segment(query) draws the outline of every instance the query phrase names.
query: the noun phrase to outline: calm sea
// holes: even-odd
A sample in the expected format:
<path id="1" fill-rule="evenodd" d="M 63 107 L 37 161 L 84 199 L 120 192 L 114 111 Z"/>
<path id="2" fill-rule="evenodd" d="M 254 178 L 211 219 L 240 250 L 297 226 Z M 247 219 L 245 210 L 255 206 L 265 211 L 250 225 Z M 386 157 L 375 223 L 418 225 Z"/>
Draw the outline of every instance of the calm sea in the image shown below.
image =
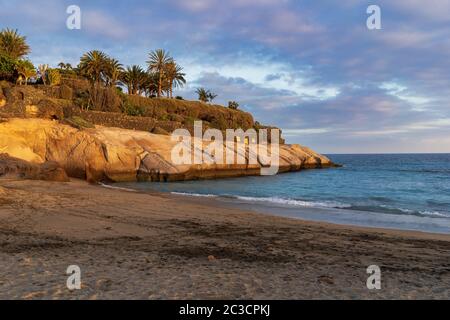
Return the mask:
<path id="1" fill-rule="evenodd" d="M 317 170 L 308 170 L 271 176 L 246 177 L 216 180 L 169 183 L 122 183 L 117 186 L 141 190 L 169 192 L 182 195 L 208 198 L 207 202 L 216 201 L 220 205 L 309 220 L 324 221 L 343 224 L 445 233 L 450 233 L 450 154 L 376 154 L 372 155 L 328 155 L 333 161 L 345 165 L 341 168 Z"/>

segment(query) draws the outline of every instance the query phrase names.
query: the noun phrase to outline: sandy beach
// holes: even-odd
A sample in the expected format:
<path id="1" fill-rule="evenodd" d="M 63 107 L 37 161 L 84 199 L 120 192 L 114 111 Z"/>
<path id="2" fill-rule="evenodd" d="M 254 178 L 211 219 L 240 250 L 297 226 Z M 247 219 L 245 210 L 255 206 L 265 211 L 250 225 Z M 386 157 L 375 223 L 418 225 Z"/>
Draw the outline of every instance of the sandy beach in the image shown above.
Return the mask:
<path id="1" fill-rule="evenodd" d="M 310 222 L 211 206 L 200 199 L 190 199 L 164 194 L 147 194 L 106 188 L 81 181 L 59 182 L 0 180 L 0 299 L 318 299 L 379 299 L 450 298 L 450 235 L 445 235 L 333 225 L 324 223 Z M 66 287 L 66 270 L 69 265 L 79 265 L 82 273 L 82 290 L 69 291 Z M 366 268 L 373 264 L 381 266 L 382 275 L 382 290 L 368 290 Z"/>

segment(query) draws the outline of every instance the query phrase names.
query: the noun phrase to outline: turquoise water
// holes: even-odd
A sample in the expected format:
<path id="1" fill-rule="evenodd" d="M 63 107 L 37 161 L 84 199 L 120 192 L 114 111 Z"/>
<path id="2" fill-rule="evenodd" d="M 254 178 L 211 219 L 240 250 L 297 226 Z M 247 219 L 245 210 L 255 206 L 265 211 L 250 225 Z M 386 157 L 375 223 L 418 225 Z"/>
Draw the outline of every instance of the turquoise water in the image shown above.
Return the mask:
<path id="1" fill-rule="evenodd" d="M 307 170 L 299 172 L 282 174 L 275 176 L 265 176 L 173 183 L 126 183 L 118 186 L 134 189 L 169 192 L 189 196 L 203 197 L 216 201 L 221 205 L 304 219 L 367 226 L 446 233 L 450 233 L 450 154 L 380 154 L 378 155 L 328 155 L 334 162 L 343 164 L 345 167 L 319 170 Z"/>

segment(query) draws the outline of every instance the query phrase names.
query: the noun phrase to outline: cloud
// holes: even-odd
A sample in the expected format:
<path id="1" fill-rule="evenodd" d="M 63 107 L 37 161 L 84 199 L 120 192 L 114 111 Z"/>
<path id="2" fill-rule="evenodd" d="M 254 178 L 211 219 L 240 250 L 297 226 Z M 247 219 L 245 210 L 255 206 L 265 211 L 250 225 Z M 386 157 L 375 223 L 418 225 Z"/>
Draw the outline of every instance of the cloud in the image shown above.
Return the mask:
<path id="1" fill-rule="evenodd" d="M 56 63 L 66 61 L 76 65 L 83 51 L 100 49 L 128 64 L 144 64 L 149 51 L 160 47 L 168 49 L 185 68 L 189 85 L 178 92 L 187 98 L 196 98 L 194 91 L 197 86 L 204 86 L 219 94 L 218 102 L 226 104 L 230 100 L 237 100 L 243 109 L 251 111 L 260 122 L 276 125 L 285 129 L 289 142 L 299 142 L 317 147 L 322 151 L 352 151 L 437 150 L 440 140 L 442 149 L 449 151 L 448 142 L 449 129 L 445 122 L 450 116 L 450 24 L 450 2 L 433 0 L 426 2 L 415 0 L 378 1 L 382 11 L 382 30 L 370 31 L 365 27 L 367 2 L 356 0 L 331 1 L 281 0 L 192 0 L 159 0 L 118 2 L 78 0 L 84 16 L 82 31 L 69 31 L 65 28 L 66 6 L 73 3 L 65 0 L 18 1 L 0 0 L 0 27 L 13 27 L 26 34 L 33 51 L 30 57 L 35 63 Z"/>
<path id="2" fill-rule="evenodd" d="M 85 11 L 82 11 L 82 30 L 87 32 L 89 35 L 94 36 L 108 37 L 115 40 L 124 40 L 131 35 L 130 34 L 127 28 L 124 24 L 121 23 L 119 19 L 116 18 L 98 10 L 89 10 Z"/>
<path id="3" fill-rule="evenodd" d="M 265 78 L 266 81 L 271 81 L 278 80 L 282 78 L 282 74 L 278 74 L 280 73 L 276 74 L 268 74 Z"/>
<path id="4" fill-rule="evenodd" d="M 450 2 L 446 0 L 429 0 L 425 2 L 421 0 L 397 0 L 395 1 L 389 1 L 388 3 L 396 8 L 400 11 L 415 15 L 416 16 L 423 17 L 432 21 L 450 21 Z"/>

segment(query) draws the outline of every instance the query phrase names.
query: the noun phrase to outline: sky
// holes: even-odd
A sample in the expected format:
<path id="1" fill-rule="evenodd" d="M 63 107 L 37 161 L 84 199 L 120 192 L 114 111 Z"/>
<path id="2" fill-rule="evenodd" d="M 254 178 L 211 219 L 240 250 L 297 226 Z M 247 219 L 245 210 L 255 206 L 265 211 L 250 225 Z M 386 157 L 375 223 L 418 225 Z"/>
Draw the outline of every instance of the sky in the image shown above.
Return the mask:
<path id="1" fill-rule="evenodd" d="M 159 48 L 167 49 L 187 74 L 187 85 L 175 93 L 187 99 L 196 99 L 195 88 L 204 87 L 219 95 L 216 102 L 226 105 L 231 99 L 239 102 L 241 109 L 252 113 L 259 122 L 280 127 L 288 143 L 300 143 L 323 153 L 379 153 L 450 152 L 450 0 L 339 0 L 308 1 L 304 0 L 135 0 L 122 1 L 0 0 L 0 28 L 16 28 L 25 36 L 33 51 L 28 55 L 35 65 L 46 63 L 55 66 L 62 61 L 76 65 L 84 52 L 95 49 L 101 50 L 118 59 L 125 65 L 138 64 L 144 66 L 150 51 Z M 377 4 L 381 10 L 381 30 L 369 30 L 366 25 L 368 5 Z M 66 26 L 68 5 L 78 5 L 81 10 L 81 30 L 69 30 Z"/>

